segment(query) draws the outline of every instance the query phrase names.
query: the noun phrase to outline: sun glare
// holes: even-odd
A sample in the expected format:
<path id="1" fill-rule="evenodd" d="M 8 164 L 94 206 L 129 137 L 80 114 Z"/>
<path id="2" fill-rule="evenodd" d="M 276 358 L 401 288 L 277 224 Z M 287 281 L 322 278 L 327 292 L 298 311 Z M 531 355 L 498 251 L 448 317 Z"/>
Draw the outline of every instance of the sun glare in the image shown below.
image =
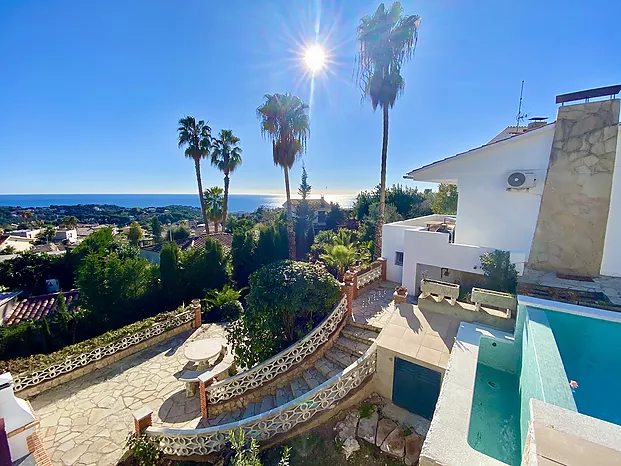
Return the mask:
<path id="1" fill-rule="evenodd" d="M 309 70 L 313 72 L 319 71 L 325 64 L 325 55 L 324 51 L 322 47 L 318 45 L 315 45 L 308 48 L 305 53 L 304 60 Z"/>

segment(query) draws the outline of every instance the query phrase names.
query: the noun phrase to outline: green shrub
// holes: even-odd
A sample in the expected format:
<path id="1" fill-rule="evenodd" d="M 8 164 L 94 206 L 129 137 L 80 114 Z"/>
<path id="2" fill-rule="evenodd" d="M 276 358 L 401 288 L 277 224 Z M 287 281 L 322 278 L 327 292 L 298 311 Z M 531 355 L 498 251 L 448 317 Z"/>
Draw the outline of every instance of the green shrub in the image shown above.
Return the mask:
<path id="1" fill-rule="evenodd" d="M 248 367 L 271 357 L 292 344 L 306 334 L 330 312 L 341 296 L 339 283 L 322 265 L 285 260 L 270 264 L 261 268 L 250 277 L 250 291 L 246 299 L 246 308 L 239 319 L 227 327 L 228 338 L 235 348 L 237 364 Z"/>
<path id="2" fill-rule="evenodd" d="M 204 322 L 217 322 L 234 320 L 238 318 L 243 311 L 243 307 L 239 301 L 241 294 L 241 290 L 236 290 L 228 285 L 226 285 L 220 290 L 211 290 L 207 292 L 204 302 L 205 304 L 204 308 L 206 311 Z"/>
<path id="3" fill-rule="evenodd" d="M 495 250 L 495 251 L 481 255 L 480 259 L 482 269 L 487 280 L 487 286 L 492 290 L 514 294 L 516 293 L 517 285 L 517 272 L 515 266 L 510 260 L 510 253 L 507 251 Z"/>
<path id="4" fill-rule="evenodd" d="M 140 466 L 154 466 L 158 463 L 161 453 L 156 442 L 143 434 L 138 435 L 132 432 L 128 437 L 126 442 L 126 446 L 133 456 L 138 462 Z"/>

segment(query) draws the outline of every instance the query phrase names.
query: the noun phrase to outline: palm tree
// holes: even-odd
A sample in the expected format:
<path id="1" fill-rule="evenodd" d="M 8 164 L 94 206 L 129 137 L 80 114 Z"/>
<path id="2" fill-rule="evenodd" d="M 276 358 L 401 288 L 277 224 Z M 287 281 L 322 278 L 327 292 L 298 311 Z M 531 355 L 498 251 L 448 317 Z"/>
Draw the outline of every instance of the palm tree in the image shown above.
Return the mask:
<path id="1" fill-rule="evenodd" d="M 363 16 L 356 31 L 359 48 L 357 57 L 358 71 L 357 77 L 364 98 L 370 98 L 373 110 L 380 106 L 383 112 L 383 133 L 381 167 L 379 212 L 374 249 L 376 258 L 381 255 L 382 239 L 382 229 L 385 213 L 386 169 L 388 141 L 389 108 L 393 107 L 397 98 L 404 90 L 405 82 L 401 74 L 401 66 L 412 57 L 417 43 L 418 29 L 421 19 L 418 15 L 404 15 L 403 8 L 399 2 L 394 2 L 388 11 L 381 3 L 372 16 Z"/>
<path id="2" fill-rule="evenodd" d="M 257 110 L 257 116 L 261 123 L 261 131 L 263 135 L 269 137 L 272 142 L 274 164 L 282 167 L 284 173 L 287 203 L 288 237 L 289 256 L 291 260 L 295 260 L 296 254 L 296 249 L 289 180 L 289 171 L 298 157 L 306 150 L 306 141 L 310 134 L 310 125 L 308 113 L 308 106 L 299 97 L 287 94 L 265 94 L 263 103 Z"/>
<path id="3" fill-rule="evenodd" d="M 206 189 L 204 193 L 204 201 L 205 207 L 209 220 L 214 223 L 214 230 L 216 234 L 218 231 L 218 224 L 222 221 L 223 215 L 223 189 L 217 186 Z"/>
<path id="4" fill-rule="evenodd" d="M 321 254 L 320 257 L 327 265 L 334 267 L 337 271 L 337 277 L 339 281 L 343 280 L 344 273 L 355 263 L 357 254 L 355 248 L 351 245 L 334 244 L 328 248 L 325 254 Z"/>
<path id="5" fill-rule="evenodd" d="M 239 138 L 233 135 L 232 130 L 221 130 L 219 137 L 215 142 L 215 146 L 211 156 L 211 164 L 224 173 L 224 196 L 223 205 L 222 222 L 225 223 L 227 218 L 228 210 L 229 182 L 229 174 L 235 171 L 242 162 L 241 154 L 243 150 L 237 146 L 240 140 Z"/>
<path id="6" fill-rule="evenodd" d="M 209 232 L 209 225 L 203 197 L 202 183 L 200 169 L 200 163 L 201 159 L 208 157 L 212 148 L 211 128 L 202 120 L 196 121 L 194 117 L 189 116 L 179 120 L 178 135 L 178 145 L 180 148 L 185 146 L 185 156 L 194 160 L 198 187 L 198 192 L 202 213 L 207 235 Z"/>

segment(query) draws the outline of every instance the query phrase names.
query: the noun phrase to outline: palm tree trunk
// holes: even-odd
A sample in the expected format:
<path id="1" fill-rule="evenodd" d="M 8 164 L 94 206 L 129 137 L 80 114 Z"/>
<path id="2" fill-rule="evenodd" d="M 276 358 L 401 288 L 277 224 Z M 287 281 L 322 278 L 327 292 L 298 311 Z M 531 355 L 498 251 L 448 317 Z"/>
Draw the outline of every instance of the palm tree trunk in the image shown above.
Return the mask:
<path id="1" fill-rule="evenodd" d="M 226 171 L 225 173 L 224 182 L 224 189 L 223 210 L 222 221 L 223 227 L 226 223 L 228 212 L 228 207 L 229 185 L 229 175 Z"/>
<path id="2" fill-rule="evenodd" d="M 374 247 L 374 259 L 381 257 L 382 249 L 382 229 L 385 217 L 385 202 L 386 180 L 387 151 L 388 145 L 388 128 L 389 124 L 388 105 L 383 105 L 383 132 L 382 151 L 381 166 L 380 187 L 379 216 L 376 228 L 376 235 Z"/>
<path id="3" fill-rule="evenodd" d="M 292 208 L 290 194 L 289 174 L 288 167 L 284 165 L 283 169 L 284 171 L 287 205 L 288 235 L 289 258 L 294 261 L 296 257 L 296 251 L 295 236 L 293 220 L 292 213 Z"/>
<path id="4" fill-rule="evenodd" d="M 200 160 L 198 159 L 194 159 L 195 163 L 196 174 L 197 180 L 199 197 L 202 214 L 205 225 L 206 234 L 210 233 L 209 229 L 209 225 L 205 205 L 202 184 L 200 169 Z"/>

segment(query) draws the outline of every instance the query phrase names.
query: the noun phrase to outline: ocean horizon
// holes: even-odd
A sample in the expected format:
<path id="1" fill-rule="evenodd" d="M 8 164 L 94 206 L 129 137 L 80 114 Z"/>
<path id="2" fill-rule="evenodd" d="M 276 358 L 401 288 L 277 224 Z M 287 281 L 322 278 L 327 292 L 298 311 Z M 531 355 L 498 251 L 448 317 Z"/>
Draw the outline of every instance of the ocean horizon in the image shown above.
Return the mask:
<path id="1" fill-rule="evenodd" d="M 29 208 L 70 205 L 101 204 L 116 205 L 121 207 L 130 208 L 164 207 L 170 205 L 178 205 L 200 207 L 197 194 L 0 194 L 0 206 L 7 207 Z M 229 194 L 229 212 L 251 212 L 262 206 L 271 208 L 281 207 L 285 200 L 285 196 L 277 194 Z M 325 199 L 330 202 L 337 202 L 341 207 L 348 208 L 353 205 L 356 195 L 325 195 Z M 321 196 L 311 196 L 311 198 L 318 198 Z"/>

